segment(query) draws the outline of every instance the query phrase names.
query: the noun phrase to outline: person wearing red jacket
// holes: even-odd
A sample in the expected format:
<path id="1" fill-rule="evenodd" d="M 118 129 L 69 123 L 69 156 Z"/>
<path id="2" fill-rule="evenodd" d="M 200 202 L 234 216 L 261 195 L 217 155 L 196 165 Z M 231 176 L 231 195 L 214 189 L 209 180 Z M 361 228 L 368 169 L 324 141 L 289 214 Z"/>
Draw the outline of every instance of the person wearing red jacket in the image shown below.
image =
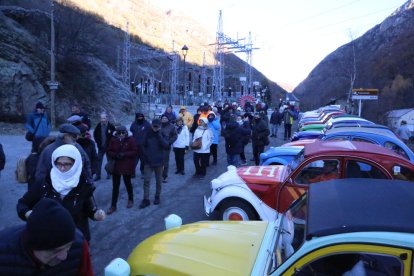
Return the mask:
<path id="1" fill-rule="evenodd" d="M 119 194 L 120 180 L 122 175 L 125 184 L 128 195 L 128 199 L 127 208 L 132 208 L 134 203 L 133 196 L 133 190 L 131 181 L 131 177 L 135 172 L 135 159 L 138 153 L 138 149 L 135 140 L 132 136 L 129 136 L 127 128 L 124 126 L 118 126 L 116 129 L 115 136 L 111 139 L 107 153 L 110 158 L 114 160 L 114 169 L 112 173 L 112 182 L 113 186 L 111 206 L 107 212 L 108 216 L 117 210 L 117 202 Z"/>

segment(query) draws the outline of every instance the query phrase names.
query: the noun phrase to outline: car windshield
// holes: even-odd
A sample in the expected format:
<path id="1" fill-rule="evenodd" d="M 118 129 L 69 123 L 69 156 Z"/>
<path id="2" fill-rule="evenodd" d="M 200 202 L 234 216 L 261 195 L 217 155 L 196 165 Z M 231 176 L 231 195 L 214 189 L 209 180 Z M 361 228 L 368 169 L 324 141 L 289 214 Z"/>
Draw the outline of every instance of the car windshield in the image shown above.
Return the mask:
<path id="1" fill-rule="evenodd" d="M 288 175 L 290 175 L 298 166 L 304 159 L 304 149 L 302 149 L 295 157 L 287 166 Z"/>
<path id="2" fill-rule="evenodd" d="M 305 233 L 307 213 L 307 193 L 305 193 L 291 205 L 291 206 L 280 218 L 276 231 L 276 235 L 273 241 L 273 253 L 271 265 L 268 268 L 268 273 L 274 270 L 278 267 L 295 252 L 299 249 L 305 240 Z"/>

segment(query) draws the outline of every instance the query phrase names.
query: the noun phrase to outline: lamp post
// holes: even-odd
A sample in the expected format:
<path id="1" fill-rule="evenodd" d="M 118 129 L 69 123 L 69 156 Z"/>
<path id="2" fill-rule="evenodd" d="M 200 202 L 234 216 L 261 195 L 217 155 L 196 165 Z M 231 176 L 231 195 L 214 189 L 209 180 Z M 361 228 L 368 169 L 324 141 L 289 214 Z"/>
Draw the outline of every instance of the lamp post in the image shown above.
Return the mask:
<path id="1" fill-rule="evenodd" d="M 54 128 L 56 124 L 55 111 L 55 91 L 56 91 L 58 87 L 58 83 L 55 79 L 55 40 L 54 19 L 54 0 L 51 0 L 51 54 L 51 70 L 50 75 L 51 73 L 50 79 L 47 83 L 49 87 L 50 91 L 51 107 L 51 122 L 52 128 Z"/>
<path id="2" fill-rule="evenodd" d="M 185 45 L 184 45 L 181 50 L 182 50 L 183 58 L 183 96 L 183 104 L 185 104 L 184 101 L 186 98 L 186 56 L 188 52 L 189 48 Z"/>

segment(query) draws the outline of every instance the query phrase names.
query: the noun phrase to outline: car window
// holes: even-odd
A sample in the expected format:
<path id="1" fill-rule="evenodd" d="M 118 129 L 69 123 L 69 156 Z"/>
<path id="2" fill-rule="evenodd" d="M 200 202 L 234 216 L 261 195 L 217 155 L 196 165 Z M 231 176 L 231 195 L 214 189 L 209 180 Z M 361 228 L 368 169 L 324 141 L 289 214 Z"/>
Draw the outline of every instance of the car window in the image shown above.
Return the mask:
<path id="1" fill-rule="evenodd" d="M 366 139 L 362 137 L 354 137 L 350 140 L 360 142 L 364 142 L 373 144 L 377 144 L 373 142 L 373 141 Z"/>
<path id="2" fill-rule="evenodd" d="M 384 179 L 388 179 L 387 175 L 382 172 L 382 170 L 375 166 L 368 163 L 363 162 L 355 160 L 347 160 L 345 164 L 345 178 L 367 178 Z"/>
<path id="3" fill-rule="evenodd" d="M 399 146 L 392 142 L 389 141 L 385 143 L 384 146 L 385 147 L 392 150 L 396 153 L 400 155 L 406 159 L 409 160 L 409 157 L 405 151 Z"/>
<path id="4" fill-rule="evenodd" d="M 405 166 L 397 165 L 393 167 L 393 174 L 396 179 L 408 181 L 414 181 L 414 172 Z"/>
<path id="5" fill-rule="evenodd" d="M 349 140 L 349 136 L 336 136 L 332 137 L 328 137 L 327 139 L 324 140 L 335 141 L 344 141 Z"/>
<path id="6" fill-rule="evenodd" d="M 403 264 L 400 259 L 395 256 L 390 255 L 359 252 L 361 253 L 348 253 L 334 254 L 326 256 L 308 264 L 301 268 L 297 269 L 297 273 L 294 275 L 342 275 L 346 276 L 351 275 L 402 275 L 403 268 Z"/>
<path id="7" fill-rule="evenodd" d="M 325 159 L 321 160 L 317 160 L 309 163 L 303 168 L 301 170 L 297 175 L 295 179 L 295 183 L 300 184 L 306 184 L 319 182 L 339 178 L 339 160 L 335 159 Z"/>

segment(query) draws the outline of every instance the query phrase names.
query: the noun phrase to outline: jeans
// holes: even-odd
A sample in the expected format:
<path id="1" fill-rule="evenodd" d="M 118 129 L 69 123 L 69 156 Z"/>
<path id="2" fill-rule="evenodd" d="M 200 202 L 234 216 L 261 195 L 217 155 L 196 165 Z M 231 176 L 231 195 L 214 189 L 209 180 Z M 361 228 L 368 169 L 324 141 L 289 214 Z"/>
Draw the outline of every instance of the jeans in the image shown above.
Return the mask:
<path id="1" fill-rule="evenodd" d="M 206 168 L 209 161 L 209 157 L 210 153 L 200 153 L 194 152 L 193 158 L 194 164 L 195 165 L 196 175 L 205 176 L 206 174 Z"/>
<path id="2" fill-rule="evenodd" d="M 227 161 L 228 165 L 232 165 L 238 167 L 239 165 L 240 158 L 239 154 L 235 154 L 233 155 L 227 154 Z"/>
<path id="3" fill-rule="evenodd" d="M 112 177 L 113 190 L 112 191 L 112 201 L 111 205 L 112 207 L 116 207 L 118 198 L 119 196 L 119 191 L 120 185 L 121 175 L 117 174 L 113 174 Z M 129 201 L 133 201 L 133 189 L 131 181 L 131 176 L 129 175 L 122 175 L 123 177 L 124 182 L 128 195 L 128 199 Z"/>
<path id="4" fill-rule="evenodd" d="M 277 137 L 278 128 L 278 124 L 271 124 L 271 134 Z"/>
<path id="5" fill-rule="evenodd" d="M 156 182 L 156 191 L 155 196 L 160 196 L 161 192 L 162 179 L 163 167 L 157 167 L 153 168 L 148 165 L 144 165 L 144 199 L 148 199 L 149 201 L 150 182 L 152 173 L 154 170 Z"/>
<path id="6" fill-rule="evenodd" d="M 185 148 L 175 148 L 174 146 L 173 150 L 175 154 L 176 167 L 178 172 L 184 172 L 184 162 Z"/>

